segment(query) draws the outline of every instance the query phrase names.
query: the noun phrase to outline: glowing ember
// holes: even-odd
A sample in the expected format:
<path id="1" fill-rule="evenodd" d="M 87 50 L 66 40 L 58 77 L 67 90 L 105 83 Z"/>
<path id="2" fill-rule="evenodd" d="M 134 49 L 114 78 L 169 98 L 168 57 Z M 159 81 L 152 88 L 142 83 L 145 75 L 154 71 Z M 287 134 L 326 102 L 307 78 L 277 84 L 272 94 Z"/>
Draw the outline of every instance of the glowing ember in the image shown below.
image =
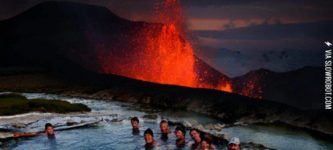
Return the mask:
<path id="1" fill-rule="evenodd" d="M 255 81 L 251 80 L 243 84 L 245 85 L 240 92 L 240 94 L 246 96 L 256 98 L 258 99 L 262 99 L 262 92 L 260 86 L 257 85 Z"/>
<path id="2" fill-rule="evenodd" d="M 218 87 L 215 89 L 228 92 L 232 92 L 232 85 L 229 83 L 220 83 Z"/>

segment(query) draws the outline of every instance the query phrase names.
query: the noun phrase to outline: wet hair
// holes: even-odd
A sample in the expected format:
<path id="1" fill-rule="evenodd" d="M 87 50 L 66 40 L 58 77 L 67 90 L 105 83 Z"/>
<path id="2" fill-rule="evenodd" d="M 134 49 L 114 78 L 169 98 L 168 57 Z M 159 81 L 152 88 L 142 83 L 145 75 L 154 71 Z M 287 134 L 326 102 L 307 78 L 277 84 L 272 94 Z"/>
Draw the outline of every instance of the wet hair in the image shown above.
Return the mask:
<path id="1" fill-rule="evenodd" d="M 167 123 L 168 125 L 168 121 L 166 120 L 161 120 L 160 125 L 163 123 Z"/>
<path id="2" fill-rule="evenodd" d="M 139 123 L 139 121 L 138 117 L 133 117 L 132 119 L 131 117 L 131 122 L 135 121 Z"/>
<path id="3" fill-rule="evenodd" d="M 192 131 L 195 131 L 199 133 L 201 132 L 199 130 L 195 128 L 191 128 L 190 130 L 190 134 Z"/>
<path id="4" fill-rule="evenodd" d="M 202 132 L 195 128 L 191 128 L 189 133 L 192 138 L 192 133 L 191 135 L 192 131 L 196 131 L 199 135 L 201 139 L 204 138 L 204 134 L 203 136 Z"/>
<path id="5" fill-rule="evenodd" d="M 181 126 L 177 126 L 175 129 L 175 131 L 179 131 L 177 130 L 181 131 L 185 136 L 186 132 L 185 127 Z"/>
<path id="6" fill-rule="evenodd" d="M 149 128 L 144 131 L 144 135 L 149 134 L 154 137 L 153 131 Z"/>
<path id="7" fill-rule="evenodd" d="M 52 127 L 53 129 L 53 125 L 50 123 L 46 123 L 45 125 L 45 129 L 46 131 L 48 127 Z"/>
<path id="8" fill-rule="evenodd" d="M 201 141 L 201 142 L 206 141 L 210 146 L 212 144 L 212 140 L 211 137 L 206 137 L 208 136 L 204 137 Z"/>

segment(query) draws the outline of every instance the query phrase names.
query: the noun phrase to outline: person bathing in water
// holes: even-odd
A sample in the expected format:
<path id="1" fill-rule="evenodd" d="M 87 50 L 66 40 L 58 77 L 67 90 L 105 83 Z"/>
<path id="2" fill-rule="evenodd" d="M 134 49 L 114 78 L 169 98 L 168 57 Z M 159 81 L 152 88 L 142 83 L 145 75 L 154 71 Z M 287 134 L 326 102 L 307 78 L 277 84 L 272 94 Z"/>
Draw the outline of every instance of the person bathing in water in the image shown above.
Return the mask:
<path id="1" fill-rule="evenodd" d="M 53 125 L 49 123 L 48 123 L 46 124 L 45 125 L 45 134 L 48 136 L 46 137 L 53 139 L 51 138 L 55 138 L 55 134 Z"/>
<path id="2" fill-rule="evenodd" d="M 139 131 L 140 126 L 138 117 L 135 117 L 131 118 L 132 132 L 133 135 L 139 135 L 140 133 L 140 129 Z"/>
<path id="3" fill-rule="evenodd" d="M 201 141 L 201 134 L 198 130 L 193 128 L 193 129 L 190 130 L 190 135 L 194 142 L 195 143 L 191 144 L 191 149 L 194 150 L 198 148 L 199 148 Z"/>
<path id="4" fill-rule="evenodd" d="M 168 121 L 164 120 L 163 119 L 160 123 L 161 136 L 161 140 L 166 141 L 168 140 L 168 136 L 170 132 L 170 130 L 169 126 Z"/>
<path id="5" fill-rule="evenodd" d="M 156 148 L 157 144 L 157 142 L 155 141 L 153 132 L 149 127 L 146 131 L 145 129 L 144 135 L 144 139 L 146 143 L 145 145 L 145 149 L 148 150 Z"/>
<path id="6" fill-rule="evenodd" d="M 179 148 L 183 148 L 185 145 L 185 137 L 186 133 L 185 128 L 181 126 L 177 126 L 175 130 L 175 134 L 177 139 L 176 140 L 176 146 Z"/>
<path id="7" fill-rule="evenodd" d="M 30 137 L 40 135 L 44 133 L 49 139 L 53 139 L 55 138 L 55 134 L 53 125 L 49 123 L 46 123 L 45 125 L 44 132 L 27 133 L 14 133 L 13 136 L 15 138 L 26 137 Z"/>
<path id="8" fill-rule="evenodd" d="M 212 144 L 212 140 L 210 138 L 206 137 L 207 138 L 203 138 L 201 141 L 200 146 L 200 150 L 216 150 L 216 147 Z"/>
<path id="9" fill-rule="evenodd" d="M 228 149 L 229 150 L 240 150 L 241 149 L 240 142 L 239 138 L 235 137 L 234 137 L 232 138 L 231 138 L 229 142 L 227 147 Z"/>

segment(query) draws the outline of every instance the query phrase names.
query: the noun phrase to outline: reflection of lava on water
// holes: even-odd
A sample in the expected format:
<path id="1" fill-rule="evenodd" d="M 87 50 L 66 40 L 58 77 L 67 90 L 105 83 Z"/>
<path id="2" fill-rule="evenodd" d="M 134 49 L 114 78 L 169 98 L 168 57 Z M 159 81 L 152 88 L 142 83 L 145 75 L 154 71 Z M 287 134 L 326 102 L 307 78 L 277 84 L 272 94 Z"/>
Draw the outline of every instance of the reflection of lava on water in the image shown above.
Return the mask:
<path id="1" fill-rule="evenodd" d="M 191 44 L 184 39 L 183 22 L 182 15 L 179 3 L 177 0 L 166 0 L 162 5 L 158 7 L 158 14 L 164 24 L 155 25 L 155 26 L 144 24 L 139 30 L 139 32 L 134 32 L 134 38 L 128 42 L 135 48 L 130 52 L 126 52 L 123 54 L 116 54 L 111 51 L 104 50 L 98 52 L 99 59 L 98 60 L 102 70 L 102 73 L 108 73 L 121 75 L 132 78 L 164 84 L 180 85 L 189 87 L 214 89 L 232 92 L 232 87 L 227 77 L 219 73 L 194 56 Z"/>

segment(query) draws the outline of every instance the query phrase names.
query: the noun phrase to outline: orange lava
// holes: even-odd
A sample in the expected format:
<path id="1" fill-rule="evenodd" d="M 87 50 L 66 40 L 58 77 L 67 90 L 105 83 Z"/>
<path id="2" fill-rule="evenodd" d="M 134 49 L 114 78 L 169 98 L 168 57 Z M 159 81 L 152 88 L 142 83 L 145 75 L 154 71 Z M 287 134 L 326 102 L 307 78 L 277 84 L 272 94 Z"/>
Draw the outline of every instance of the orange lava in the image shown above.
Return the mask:
<path id="1" fill-rule="evenodd" d="M 229 92 L 231 93 L 232 91 L 232 87 L 231 83 L 220 83 L 218 87 L 215 89 L 219 90 Z"/>
<path id="2" fill-rule="evenodd" d="M 133 41 L 129 41 L 129 44 L 135 45 L 136 49 L 131 52 L 124 52 L 120 54 L 116 53 L 110 53 L 110 51 L 99 51 L 98 53 L 99 59 L 98 59 L 103 73 L 108 73 L 115 74 L 146 81 L 164 84 L 179 85 L 189 87 L 214 89 L 223 91 L 232 92 L 232 85 L 224 79 L 219 80 L 219 78 L 216 83 L 205 83 L 200 79 L 199 81 L 198 73 L 195 69 L 196 62 L 196 58 L 194 55 L 194 51 L 190 43 L 186 40 L 186 36 L 184 30 L 182 10 L 178 1 L 179 0 L 165 0 L 161 6 L 157 7 L 157 13 L 163 24 L 157 27 L 156 26 L 144 25 L 140 32 L 135 34 L 135 39 Z M 97 49 L 106 49 L 101 47 Z"/>
<path id="3" fill-rule="evenodd" d="M 194 71 L 194 59 L 193 50 L 190 44 L 181 39 L 177 30 L 174 24 L 168 25 L 163 25 L 160 33 L 157 37 L 148 36 L 146 40 L 147 40 L 147 45 L 144 51 L 144 55 L 143 57 L 146 61 L 147 70 L 141 70 L 145 72 L 141 78 L 142 80 L 151 81 L 164 84 L 171 84 L 184 86 L 195 87 L 196 83 L 196 75 Z"/>
<path id="4" fill-rule="evenodd" d="M 195 70 L 195 60 L 194 51 L 190 43 L 186 41 L 183 29 L 183 17 L 182 10 L 178 1 L 176 0 L 165 0 L 163 4 L 157 8 L 158 13 L 161 22 L 165 23 L 162 27 L 161 31 L 157 37 L 150 36 L 146 36 L 147 44 L 144 53 L 143 57 L 146 61 L 144 66 L 148 66 L 142 75 L 135 78 L 139 78 L 142 80 L 150 81 L 165 84 L 169 84 L 185 86 L 199 88 L 204 88 L 215 89 L 230 92 L 232 92 L 232 87 L 230 83 L 221 83 L 214 85 L 203 83 L 199 80 L 197 74 Z M 143 31 L 146 33 L 150 33 L 151 28 L 147 28 Z"/>

